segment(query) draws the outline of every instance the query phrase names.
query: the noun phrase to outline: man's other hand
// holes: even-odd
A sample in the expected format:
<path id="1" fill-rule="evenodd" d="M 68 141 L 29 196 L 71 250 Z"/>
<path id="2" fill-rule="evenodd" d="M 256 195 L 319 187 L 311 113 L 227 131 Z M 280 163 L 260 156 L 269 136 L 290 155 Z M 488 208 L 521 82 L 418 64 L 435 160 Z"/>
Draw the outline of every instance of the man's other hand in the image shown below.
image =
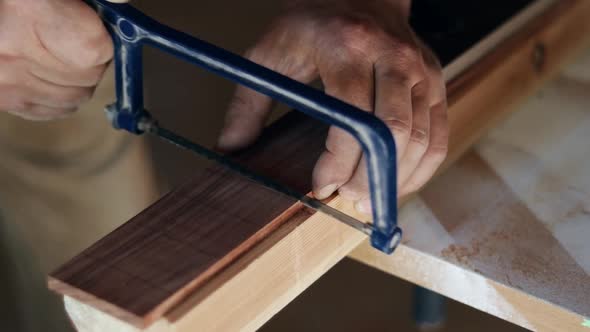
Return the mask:
<path id="1" fill-rule="evenodd" d="M 81 0 L 0 0 L 0 110 L 18 115 L 26 119 L 45 120 L 60 118 L 75 111 L 78 106 L 89 99 L 112 57 L 113 48 L 111 39 L 97 14 Z"/>
<path id="2" fill-rule="evenodd" d="M 416 36 L 408 23 L 409 1 L 405 0 L 303 0 L 292 4 L 287 11 L 246 55 L 251 60 L 307 84 L 320 77 L 327 93 L 365 111 L 373 113 L 388 125 L 396 141 L 398 157 L 398 188 L 400 196 L 416 191 L 428 181 L 443 161 L 447 152 L 448 132 L 445 84 L 439 63 L 433 54 Z M 316 198 L 323 199 L 337 191 L 344 197 L 355 201 L 357 210 L 364 213 L 371 212 L 366 165 L 361 148 L 352 136 L 340 129 L 331 127 L 325 145 L 325 150 L 318 160 L 313 173 L 313 191 Z M 253 142 L 262 130 L 271 106 L 269 98 L 243 87 L 238 87 L 228 112 L 224 129 L 218 143 L 220 149 L 228 151 L 239 149 Z"/>

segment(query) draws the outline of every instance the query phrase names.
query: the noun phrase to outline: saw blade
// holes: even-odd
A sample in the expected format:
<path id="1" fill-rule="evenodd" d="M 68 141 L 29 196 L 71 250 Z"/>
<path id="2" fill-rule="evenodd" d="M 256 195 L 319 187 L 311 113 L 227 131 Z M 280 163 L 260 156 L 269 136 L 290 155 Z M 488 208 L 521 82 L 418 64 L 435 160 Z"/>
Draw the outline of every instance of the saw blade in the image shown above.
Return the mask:
<path id="1" fill-rule="evenodd" d="M 373 229 L 371 223 L 365 223 L 336 209 L 335 209 L 316 199 L 305 194 L 300 193 L 279 183 L 268 177 L 256 173 L 227 157 L 189 140 L 171 131 L 161 127 L 154 121 L 146 119 L 140 123 L 140 129 L 148 133 L 158 137 L 181 148 L 197 154 L 215 162 L 248 179 L 264 186 L 276 192 L 286 195 L 299 201 L 305 206 L 334 218 L 341 222 L 362 232 L 367 235 L 370 235 Z"/>

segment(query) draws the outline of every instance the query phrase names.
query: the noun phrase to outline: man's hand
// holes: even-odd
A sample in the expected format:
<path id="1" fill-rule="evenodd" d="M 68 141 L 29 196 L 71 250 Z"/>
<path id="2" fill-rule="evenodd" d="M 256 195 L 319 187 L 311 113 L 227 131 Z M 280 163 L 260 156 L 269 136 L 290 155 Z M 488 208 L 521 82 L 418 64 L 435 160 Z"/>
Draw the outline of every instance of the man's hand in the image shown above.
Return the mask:
<path id="1" fill-rule="evenodd" d="M 307 84 L 320 76 L 327 93 L 381 118 L 390 128 L 397 144 L 398 162 L 398 187 L 400 196 L 416 191 L 429 180 L 446 156 L 448 136 L 445 83 L 438 62 L 430 50 L 419 41 L 408 24 L 409 0 L 366 1 L 362 0 L 302 0 L 290 7 L 286 15 L 277 20 L 272 28 L 246 56 L 253 61 Z M 357 210 L 364 213 L 371 212 L 366 165 L 361 149 L 352 136 L 337 128 L 330 128 L 324 151 L 316 164 L 313 175 L 313 193 L 318 198 L 323 200 L 338 190 L 343 197 L 356 201 Z M 219 149 L 234 150 L 250 144 L 260 133 L 271 107 L 269 98 L 243 87 L 238 87 L 226 119 L 226 124 L 218 143 Z"/>
<path id="2" fill-rule="evenodd" d="M 0 0 L 0 110 L 12 113 L 28 119 L 41 120 L 60 118 L 76 110 L 79 105 L 90 98 L 106 67 L 112 56 L 113 48 L 111 39 L 96 13 L 80 0 Z"/>

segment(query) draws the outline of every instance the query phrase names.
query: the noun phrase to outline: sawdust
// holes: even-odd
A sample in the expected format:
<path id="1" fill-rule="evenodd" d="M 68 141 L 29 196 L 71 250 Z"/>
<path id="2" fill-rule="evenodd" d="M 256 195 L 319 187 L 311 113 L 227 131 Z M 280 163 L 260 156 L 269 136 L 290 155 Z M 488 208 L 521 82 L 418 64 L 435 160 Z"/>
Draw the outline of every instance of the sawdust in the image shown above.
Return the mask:
<path id="1" fill-rule="evenodd" d="M 463 246 L 455 244 L 452 244 L 446 248 L 441 251 L 441 255 L 446 258 L 452 259 L 465 266 L 471 266 L 470 262 L 473 257 L 479 255 L 480 251 L 479 244 L 475 242 L 475 245 L 471 247 Z"/>

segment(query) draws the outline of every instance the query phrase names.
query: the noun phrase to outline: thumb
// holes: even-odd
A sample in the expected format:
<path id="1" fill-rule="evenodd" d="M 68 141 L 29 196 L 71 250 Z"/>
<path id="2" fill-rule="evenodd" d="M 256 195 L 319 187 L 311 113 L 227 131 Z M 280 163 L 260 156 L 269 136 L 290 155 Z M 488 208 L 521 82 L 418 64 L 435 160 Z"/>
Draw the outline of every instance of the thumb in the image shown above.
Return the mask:
<path id="1" fill-rule="evenodd" d="M 222 151 L 230 152 L 244 148 L 254 142 L 261 132 L 271 110 L 272 103 L 270 98 L 264 95 L 242 85 L 238 85 L 235 91 L 225 116 L 225 123 L 217 143 L 217 148 Z M 267 36 L 253 48 L 246 52 L 245 57 L 253 62 L 271 69 L 276 69 L 279 65 L 272 40 L 272 36 Z"/>
<path id="2" fill-rule="evenodd" d="M 44 2 L 44 12 L 39 18 L 35 27 L 36 33 L 44 48 L 60 62 L 80 68 L 90 68 L 104 64 L 111 60 L 113 52 L 112 39 L 95 11 L 80 0 L 53 0 Z"/>

